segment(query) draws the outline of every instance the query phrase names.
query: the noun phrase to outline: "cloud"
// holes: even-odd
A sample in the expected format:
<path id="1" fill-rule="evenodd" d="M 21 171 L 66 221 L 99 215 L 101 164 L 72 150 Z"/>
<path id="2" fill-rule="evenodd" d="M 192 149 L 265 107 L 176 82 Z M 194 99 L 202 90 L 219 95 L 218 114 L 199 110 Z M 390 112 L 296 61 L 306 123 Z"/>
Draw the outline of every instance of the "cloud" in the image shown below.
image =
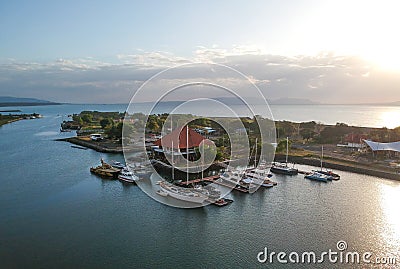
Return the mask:
<path id="1" fill-rule="evenodd" d="M 105 61 L 91 57 L 76 59 L 65 59 L 61 58 L 51 62 L 21 62 L 11 59 L 3 61 L 0 65 L 0 95 L 41 98 L 60 102 L 115 103 L 127 102 L 141 85 L 151 77 L 166 68 L 194 62 L 217 63 L 226 65 L 235 69 L 248 76 L 250 80 L 258 86 L 267 98 L 273 99 L 289 97 L 296 98 L 305 98 L 324 103 L 345 103 L 384 102 L 400 100 L 400 77 L 398 73 L 383 72 L 360 58 L 348 56 L 339 56 L 332 53 L 324 53 L 314 56 L 305 56 L 301 55 L 292 57 L 268 54 L 253 47 L 245 46 L 234 46 L 230 49 L 222 48 L 215 45 L 210 48 L 204 47 L 197 47 L 190 56 L 184 57 L 168 52 L 159 51 L 151 52 L 140 50 L 135 54 L 119 54 L 109 61 Z M 183 66 L 173 77 L 163 80 L 163 85 L 157 85 L 157 87 L 167 87 L 180 79 L 192 79 L 196 81 L 209 74 L 200 68 L 196 68 L 192 66 Z M 242 94 L 246 94 L 246 84 L 234 79 L 228 80 L 225 75 L 217 73 L 213 74 L 216 83 L 224 81 L 240 90 Z M 157 91 L 156 87 L 148 92 L 148 96 L 152 97 Z"/>

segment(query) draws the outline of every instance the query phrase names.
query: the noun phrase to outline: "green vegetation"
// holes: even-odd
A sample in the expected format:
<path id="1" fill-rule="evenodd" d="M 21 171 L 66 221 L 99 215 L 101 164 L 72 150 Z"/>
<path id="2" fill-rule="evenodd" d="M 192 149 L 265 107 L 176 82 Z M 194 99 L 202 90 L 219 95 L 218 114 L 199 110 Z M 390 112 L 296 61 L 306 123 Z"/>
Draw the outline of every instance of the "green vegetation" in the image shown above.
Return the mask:
<path id="1" fill-rule="evenodd" d="M 36 117 L 40 116 L 39 114 L 35 113 L 31 114 L 10 114 L 6 115 L 0 114 L 0 127 L 3 125 L 16 121 L 24 119 L 28 119 L 32 117 Z"/>

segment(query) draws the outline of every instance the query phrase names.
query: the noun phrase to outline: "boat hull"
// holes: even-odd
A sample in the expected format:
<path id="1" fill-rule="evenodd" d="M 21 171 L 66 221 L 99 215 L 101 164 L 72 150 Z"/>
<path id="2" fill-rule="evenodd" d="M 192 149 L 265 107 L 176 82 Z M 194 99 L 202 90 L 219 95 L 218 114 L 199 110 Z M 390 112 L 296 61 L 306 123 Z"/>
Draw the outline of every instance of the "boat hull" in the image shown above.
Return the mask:
<path id="1" fill-rule="evenodd" d="M 277 167 L 272 167 L 271 166 L 270 171 L 276 174 L 291 175 L 296 175 L 298 174 L 298 170 L 296 169 L 289 168 L 289 169 Z"/>
<path id="2" fill-rule="evenodd" d="M 122 175 L 118 176 L 118 179 L 123 182 L 132 184 L 136 184 L 136 180 L 138 180 L 131 177 L 120 176 Z"/>
<path id="3" fill-rule="evenodd" d="M 305 178 L 311 180 L 323 182 L 328 182 L 328 179 L 326 178 L 316 176 L 310 175 L 306 175 Z"/>

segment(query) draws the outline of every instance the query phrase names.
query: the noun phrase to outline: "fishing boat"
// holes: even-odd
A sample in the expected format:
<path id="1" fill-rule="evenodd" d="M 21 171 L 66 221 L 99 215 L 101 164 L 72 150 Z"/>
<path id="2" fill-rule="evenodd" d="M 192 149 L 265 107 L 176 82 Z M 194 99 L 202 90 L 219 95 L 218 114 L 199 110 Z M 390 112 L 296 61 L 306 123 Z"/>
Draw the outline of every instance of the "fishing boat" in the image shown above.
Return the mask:
<path id="1" fill-rule="evenodd" d="M 318 172 L 315 172 L 305 175 L 305 178 L 311 180 L 326 182 L 328 182 L 328 176 L 325 175 Z"/>
<path id="2" fill-rule="evenodd" d="M 139 179 L 140 178 L 129 170 L 130 169 L 124 168 L 120 173 L 118 176 L 118 179 L 121 181 L 128 183 L 136 183 Z"/>
<path id="3" fill-rule="evenodd" d="M 90 172 L 102 177 L 115 178 L 115 179 L 117 178 L 120 171 L 121 170 L 113 167 L 109 164 L 103 161 L 103 159 L 101 159 L 101 165 L 96 167 L 92 167 L 90 168 Z"/>
<path id="4" fill-rule="evenodd" d="M 159 185 L 162 191 L 166 192 L 168 195 L 176 199 L 188 202 L 197 203 L 203 203 L 208 197 L 205 195 L 201 193 L 193 191 L 194 190 L 179 187 L 165 181 L 164 181 L 159 184 Z"/>
<path id="5" fill-rule="evenodd" d="M 286 158 L 285 163 L 273 163 L 271 168 L 270 171 L 277 174 L 290 175 L 297 175 L 298 173 L 298 169 L 291 167 L 288 166 L 288 154 L 289 144 L 289 140 L 287 137 L 286 144 Z"/>
<path id="6" fill-rule="evenodd" d="M 327 170 L 323 170 L 323 160 L 324 148 L 322 145 L 321 152 L 321 161 L 320 170 L 316 172 L 325 175 L 328 177 L 328 180 L 340 180 L 340 175 L 332 172 L 333 171 Z"/>

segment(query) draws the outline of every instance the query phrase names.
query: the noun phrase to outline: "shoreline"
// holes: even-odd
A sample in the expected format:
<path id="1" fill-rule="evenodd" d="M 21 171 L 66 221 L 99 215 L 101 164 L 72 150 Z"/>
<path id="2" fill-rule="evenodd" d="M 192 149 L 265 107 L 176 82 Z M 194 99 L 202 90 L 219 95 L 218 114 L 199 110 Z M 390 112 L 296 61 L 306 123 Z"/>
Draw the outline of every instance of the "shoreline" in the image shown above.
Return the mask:
<path id="1" fill-rule="evenodd" d="M 55 141 L 61 141 L 68 142 L 75 145 L 82 146 L 87 148 L 92 149 L 98 152 L 107 153 L 123 153 L 122 147 L 117 147 L 111 148 L 104 145 L 100 145 L 99 142 L 85 141 L 76 137 L 68 137 L 70 138 L 65 138 L 55 139 Z"/>
<path id="2" fill-rule="evenodd" d="M 372 176 L 398 181 L 400 181 L 400 175 L 394 171 L 386 171 L 379 169 L 370 168 L 371 164 L 370 165 L 361 163 L 338 159 L 329 157 L 324 161 L 324 168 L 332 169 L 336 170 L 341 171 L 351 172 L 364 175 Z M 108 147 L 98 142 L 85 141 L 76 137 L 66 138 L 56 139 L 56 141 L 62 141 L 92 149 L 98 152 L 107 153 L 111 153 L 122 154 L 123 152 L 122 146 L 120 147 Z M 320 159 L 318 158 L 297 156 L 295 155 L 289 155 L 291 163 L 307 165 L 318 167 L 320 166 Z M 285 156 L 281 154 L 276 154 L 274 161 L 281 162 L 285 160 Z M 133 147 L 132 150 L 136 150 Z"/>
<path id="3" fill-rule="evenodd" d="M 400 181 L 400 175 L 394 171 L 386 171 L 379 169 L 370 168 L 373 164 L 368 165 L 366 164 L 337 159 L 335 158 L 330 158 L 323 161 L 324 168 L 332 169 L 340 171 L 350 172 L 358 174 L 378 177 L 398 181 Z M 320 167 L 320 159 L 311 157 L 304 157 L 292 155 L 289 155 L 290 163 L 306 165 Z M 285 156 L 280 154 L 275 154 L 275 161 L 280 162 L 285 162 Z"/>

